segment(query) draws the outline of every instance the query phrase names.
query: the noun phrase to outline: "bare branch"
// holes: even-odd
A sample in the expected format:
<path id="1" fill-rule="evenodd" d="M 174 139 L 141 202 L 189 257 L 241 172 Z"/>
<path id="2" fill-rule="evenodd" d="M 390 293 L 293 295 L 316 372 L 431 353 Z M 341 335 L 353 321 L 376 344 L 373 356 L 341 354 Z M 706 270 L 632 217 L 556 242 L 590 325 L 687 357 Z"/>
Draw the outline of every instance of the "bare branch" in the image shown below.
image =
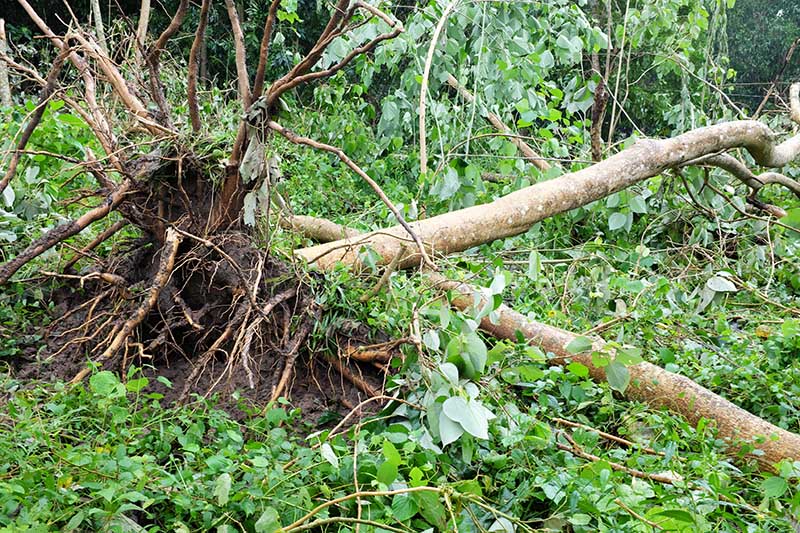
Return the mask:
<path id="1" fill-rule="evenodd" d="M 159 62 L 160 56 L 166 46 L 168 40 L 176 34 L 185 18 L 188 10 L 189 0 L 181 0 L 176 11 L 171 20 L 167 28 L 161 34 L 148 53 L 148 62 L 152 61 Z"/>
<path id="2" fill-rule="evenodd" d="M 325 28 L 312 49 L 305 57 L 286 74 L 272 84 L 267 92 L 267 101 L 268 107 L 272 107 L 279 96 L 285 92 L 282 87 L 293 80 L 309 71 L 319 60 L 330 41 L 329 39 L 331 35 L 345 18 L 350 0 L 338 0 L 333 12 Z"/>
<path id="3" fill-rule="evenodd" d="M 255 77 L 253 92 L 253 99 L 258 98 L 262 95 L 265 81 L 265 77 L 268 59 L 272 31 L 277 14 L 277 10 L 280 4 L 280 0 L 272 0 L 265 23 L 259 53 L 259 60 Z"/>
<path id="4" fill-rule="evenodd" d="M 233 0 L 225 0 L 227 10 L 234 38 L 238 84 L 240 99 L 245 110 L 252 102 L 249 82 L 249 78 L 246 63 L 246 54 L 243 34 L 237 10 Z"/>
<path id="5" fill-rule="evenodd" d="M 200 50 L 202 49 L 205 38 L 205 31 L 207 26 L 209 9 L 211 4 L 211 0 L 203 0 L 200 14 L 200 18 L 193 43 L 190 51 L 188 69 L 188 78 L 187 89 L 188 107 L 193 131 L 198 132 L 201 128 L 197 91 L 198 73 L 199 67 L 198 58 Z"/>
<path id="6" fill-rule="evenodd" d="M 32 243 L 17 256 L 0 267 L 0 285 L 4 284 L 23 266 L 49 249 L 68 238 L 80 232 L 94 222 L 108 215 L 122 200 L 132 186 L 132 180 L 126 179 L 116 190 L 109 194 L 107 198 L 98 206 L 85 213 L 77 219 L 60 225 L 46 233 L 40 238 Z"/>
<path id="7" fill-rule="evenodd" d="M 757 175 L 737 159 L 729 154 L 712 154 L 687 163 L 687 165 L 704 164 L 708 164 L 723 169 L 744 183 L 753 190 L 754 194 L 758 192 L 764 185 L 775 184 L 781 185 L 800 197 L 800 183 L 782 174 L 775 172 L 767 172 Z"/>
<path id="8" fill-rule="evenodd" d="M 0 195 L 4 191 L 14 176 L 23 151 L 26 147 L 29 140 L 35 129 L 39 124 L 43 116 L 49 102 L 55 90 L 57 81 L 63 66 L 66 54 L 62 51 L 56 58 L 47 76 L 45 84 L 40 94 L 40 99 L 29 120 L 21 134 L 17 144 L 16 149 L 13 153 L 7 170 L 4 177 L 0 181 Z"/>
<path id="9" fill-rule="evenodd" d="M 357 56 L 367 53 L 373 49 L 379 44 L 384 41 L 392 39 L 404 31 L 402 25 L 398 22 L 389 20 L 390 27 L 394 27 L 393 31 L 381 34 L 376 37 L 367 43 L 354 49 L 337 64 L 325 70 L 309 73 L 299 76 L 288 82 L 280 88 L 279 95 L 303 83 L 317 79 L 324 78 L 331 76 L 343 68 L 353 60 Z M 358 7 L 367 6 L 357 1 Z"/>
<path id="10" fill-rule="evenodd" d="M 421 260 L 426 266 L 435 268 L 435 266 L 429 257 L 423 242 L 405 220 L 401 213 L 386 195 L 378 184 L 357 165 L 339 148 L 316 141 L 296 134 L 273 121 L 269 121 L 267 125 L 269 128 L 279 133 L 291 141 L 297 144 L 301 144 L 332 153 L 337 156 L 340 160 L 369 184 L 383 202 L 391 211 L 400 224 L 416 243 L 420 253 Z"/>

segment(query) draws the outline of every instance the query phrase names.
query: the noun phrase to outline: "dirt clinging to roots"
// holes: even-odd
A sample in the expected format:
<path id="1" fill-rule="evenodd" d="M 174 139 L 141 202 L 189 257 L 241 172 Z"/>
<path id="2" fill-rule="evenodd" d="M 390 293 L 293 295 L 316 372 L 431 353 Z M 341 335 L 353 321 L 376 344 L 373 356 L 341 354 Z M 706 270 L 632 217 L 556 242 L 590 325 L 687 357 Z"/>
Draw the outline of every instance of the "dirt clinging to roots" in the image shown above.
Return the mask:
<path id="1" fill-rule="evenodd" d="M 16 376 L 23 379 L 74 380 L 93 361 L 99 369 L 115 371 L 124 379 L 133 367 L 150 379 L 148 392 L 162 393 L 166 404 L 216 396 L 221 406 L 235 413 L 240 401 L 259 408 L 280 396 L 287 397 L 293 406 L 300 408 L 311 423 L 329 414 L 342 415 L 384 387 L 386 364 L 368 364 L 342 355 L 353 345 L 375 341 L 365 334 L 355 335 L 352 327 L 325 326 L 324 311 L 315 301 L 314 280 L 258 249 L 247 234 L 235 231 L 199 239 L 186 232 L 180 241 L 170 274 L 150 309 L 144 305 L 163 266 L 167 245 L 143 238 L 129 242 L 128 251 L 80 273 L 82 288 L 73 280 L 57 289 L 55 313 L 44 338 L 45 348 L 37 355 L 18 362 Z M 145 307 L 144 318 L 109 356 L 109 347 L 131 319 Z M 239 401 L 234 401 L 234 391 L 239 391 Z"/>

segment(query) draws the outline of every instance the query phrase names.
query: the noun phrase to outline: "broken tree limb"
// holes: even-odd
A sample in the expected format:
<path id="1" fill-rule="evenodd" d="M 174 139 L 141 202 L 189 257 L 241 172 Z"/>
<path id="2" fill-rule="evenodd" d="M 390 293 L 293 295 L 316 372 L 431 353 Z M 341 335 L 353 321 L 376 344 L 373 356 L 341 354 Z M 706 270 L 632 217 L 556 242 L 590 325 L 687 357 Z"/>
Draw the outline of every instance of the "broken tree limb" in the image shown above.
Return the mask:
<path id="1" fill-rule="evenodd" d="M 282 216 L 280 220 L 280 225 L 286 229 L 290 229 L 301 233 L 310 239 L 319 242 L 329 242 L 350 237 L 355 237 L 363 232 L 337 224 L 326 219 L 308 216 L 298 215 Z"/>
<path id="2" fill-rule="evenodd" d="M 513 143 L 526 159 L 541 171 L 545 171 L 551 168 L 551 165 L 522 139 L 517 137 L 510 137 L 509 140 Z M 452 75 L 448 74 L 447 79 L 447 83 L 458 92 L 462 98 L 472 105 L 475 101 L 475 97 Z M 495 113 L 487 112 L 485 115 L 486 120 L 500 133 L 510 133 L 511 131 Z"/>
<path id="3" fill-rule="evenodd" d="M 695 426 L 700 419 L 715 421 L 718 436 L 726 440 L 735 451 L 742 449 L 742 445 L 751 445 L 764 454 L 747 454 L 756 460 L 760 468 L 767 470 L 773 469 L 775 464 L 783 459 L 800 460 L 800 435 L 782 429 L 742 409 L 684 376 L 673 373 L 647 362 L 628 367 L 632 380 L 624 395 L 628 399 L 644 402 L 654 408 L 665 409 L 682 416 Z M 561 329 L 533 321 L 503 304 L 495 310 L 499 320 L 494 324 L 487 316 L 482 319 L 479 327 L 496 338 L 517 341 L 517 331 L 530 342 L 555 355 L 549 362 L 562 366 L 575 360 L 587 367 L 593 380 L 600 382 L 606 381 L 605 371 L 593 364 L 590 353 L 573 355 L 564 348 L 579 335 Z M 448 279 L 437 273 L 428 272 L 427 276 L 440 289 L 452 291 L 455 296 L 450 303 L 463 311 L 486 304 L 485 297 L 468 284 Z M 294 228 L 300 231 L 307 227 L 314 234 L 314 228 L 321 225 L 320 220 L 305 216 L 302 221 L 296 221 Z M 593 338 L 593 347 L 600 350 L 604 343 L 600 338 Z M 324 221 L 343 232 L 349 229 L 328 221 Z M 311 221 L 306 227 L 300 223 Z"/>
<path id="4" fill-rule="evenodd" d="M 490 203 L 467 208 L 411 223 L 412 229 L 428 248 L 429 253 L 447 254 L 523 233 L 538 221 L 585 205 L 659 174 L 667 169 L 678 167 L 706 155 L 721 153 L 734 148 L 746 148 L 759 165 L 776 168 L 784 166 L 800 154 L 800 136 L 792 137 L 780 144 L 775 141 L 776 135 L 769 127 L 756 121 L 735 121 L 696 129 L 673 138 L 660 140 L 643 140 L 603 161 L 578 171 L 513 192 Z M 352 238 L 298 250 L 294 253 L 325 270 L 340 261 L 349 264 L 357 264 L 359 247 L 367 245 L 380 254 L 382 264 L 388 264 L 397 253 L 406 236 L 406 229 L 398 226 L 361 236 L 357 245 Z M 408 256 L 400 263 L 402 269 L 419 263 L 419 256 Z"/>
<path id="5" fill-rule="evenodd" d="M 25 264 L 64 240 L 80 232 L 97 220 L 106 216 L 120 203 L 132 185 L 132 180 L 125 180 L 117 189 L 107 196 L 101 204 L 85 213 L 76 220 L 67 222 L 56 227 L 46 233 L 40 238 L 33 242 L 24 250 L 10 261 L 0 266 L 0 285 L 4 284 Z"/>
<path id="6" fill-rule="evenodd" d="M 784 459 L 795 461 L 800 460 L 800 436 L 772 424 L 742 409 L 684 376 L 673 373 L 647 362 L 628 367 L 632 381 L 624 393 L 625 398 L 646 403 L 655 408 L 662 408 L 681 415 L 695 426 L 702 418 L 715 422 L 718 436 L 726 441 L 734 451 L 745 450 L 751 445 L 762 453 L 746 453 L 747 457 L 755 459 L 762 470 L 772 470 L 775 464 Z M 599 382 L 606 381 L 605 370 L 593 365 L 591 353 L 571 354 L 564 348 L 579 336 L 559 328 L 532 321 L 502 303 L 495 311 L 499 319 L 495 325 L 487 316 L 481 320 L 480 328 L 497 338 L 516 341 L 518 331 L 531 343 L 555 355 L 549 362 L 562 365 L 575 361 L 587 367 L 593 380 Z M 439 288 L 453 291 L 455 296 L 450 303 L 462 310 L 472 309 L 476 302 L 479 307 L 487 303 L 482 295 L 467 284 L 450 280 L 432 272 L 429 276 Z M 593 349 L 598 350 L 605 344 L 600 338 L 593 338 Z"/>

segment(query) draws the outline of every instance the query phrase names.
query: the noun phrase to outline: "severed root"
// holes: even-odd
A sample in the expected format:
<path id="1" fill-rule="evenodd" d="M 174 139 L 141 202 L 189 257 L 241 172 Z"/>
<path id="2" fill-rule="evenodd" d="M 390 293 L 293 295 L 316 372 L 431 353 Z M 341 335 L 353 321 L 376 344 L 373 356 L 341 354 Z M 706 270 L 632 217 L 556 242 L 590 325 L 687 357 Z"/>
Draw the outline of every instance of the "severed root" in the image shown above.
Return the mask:
<path id="1" fill-rule="evenodd" d="M 174 268 L 178 248 L 182 238 L 174 228 L 169 228 L 166 233 L 165 245 L 162 251 L 160 264 L 152 285 L 149 290 L 147 299 L 141 304 L 132 317 L 128 319 L 115 335 L 110 344 L 98 358 L 96 363 L 101 364 L 113 357 L 134 330 L 145 318 L 155 304 L 161 291 L 167 283 Z M 77 373 L 69 383 L 73 385 L 82 381 L 91 370 L 88 366 Z"/>
<path id="2" fill-rule="evenodd" d="M 346 379 L 359 389 L 370 397 L 374 397 L 379 396 L 380 393 L 359 376 L 357 376 L 346 367 L 339 358 L 333 356 L 325 353 L 325 359 Z"/>
<path id="3" fill-rule="evenodd" d="M 272 393 L 270 401 L 274 403 L 285 391 L 294 369 L 294 365 L 301 347 L 315 325 L 321 317 L 321 310 L 317 305 L 312 303 L 310 307 L 312 308 L 310 317 L 303 321 L 287 349 L 285 366 L 279 380 Z"/>

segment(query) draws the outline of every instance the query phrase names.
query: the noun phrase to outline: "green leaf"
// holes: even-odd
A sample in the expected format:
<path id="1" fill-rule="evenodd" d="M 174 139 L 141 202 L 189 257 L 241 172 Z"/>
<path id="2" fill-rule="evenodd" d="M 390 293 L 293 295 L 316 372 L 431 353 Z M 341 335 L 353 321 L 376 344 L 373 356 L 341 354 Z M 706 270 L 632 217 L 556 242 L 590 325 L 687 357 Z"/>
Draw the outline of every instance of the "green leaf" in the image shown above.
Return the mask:
<path id="1" fill-rule="evenodd" d="M 706 287 L 711 290 L 715 292 L 736 292 L 737 290 L 735 284 L 728 279 L 722 275 L 718 274 L 710 278 L 706 283 Z"/>
<path id="2" fill-rule="evenodd" d="M 74 530 L 83 522 L 85 515 L 84 511 L 82 510 L 73 515 L 72 517 L 66 525 L 65 530 L 69 531 Z"/>
<path id="3" fill-rule="evenodd" d="M 385 485 L 389 485 L 394 482 L 398 474 L 398 470 L 397 465 L 388 461 L 384 461 L 378 468 L 377 473 L 377 480 Z"/>
<path id="4" fill-rule="evenodd" d="M 766 498 L 780 498 L 788 489 L 788 483 L 783 477 L 773 476 L 766 479 L 762 484 L 762 489 Z"/>
<path id="5" fill-rule="evenodd" d="M 428 523 L 442 531 L 447 531 L 446 514 L 446 509 L 439 499 L 438 493 L 430 491 L 413 492 L 413 497 L 418 505 L 419 513 Z"/>
<path id="6" fill-rule="evenodd" d="M 213 495 L 216 498 L 218 505 L 223 506 L 227 504 L 232 483 L 232 478 L 228 472 L 222 474 L 217 478 Z"/>
<path id="7" fill-rule="evenodd" d="M 149 383 L 149 379 L 145 377 L 136 379 L 130 380 L 126 383 L 125 387 L 128 392 L 137 393 L 141 392 Z"/>
<path id="8" fill-rule="evenodd" d="M 464 432 L 463 427 L 457 422 L 452 420 L 447 416 L 442 413 L 439 417 L 438 422 L 438 428 L 443 447 L 459 439 Z"/>
<path id="9" fill-rule="evenodd" d="M 484 370 L 488 356 L 486 347 L 484 343 L 477 333 L 472 332 L 454 337 L 448 344 L 446 351 L 448 357 L 447 360 L 456 365 L 464 376 L 470 379 L 474 379 L 480 376 Z"/>
<path id="10" fill-rule="evenodd" d="M 410 494 L 405 493 L 403 494 L 397 494 L 393 497 L 391 507 L 393 516 L 397 521 L 402 522 L 411 518 L 418 513 L 418 506 L 416 500 L 413 499 Z"/>
<path id="11" fill-rule="evenodd" d="M 387 461 L 398 466 L 402 464 L 402 460 L 401 456 L 394 445 L 388 439 L 384 441 L 382 448 L 383 454 Z"/>
<path id="12" fill-rule="evenodd" d="M 280 518 L 278 513 L 273 507 L 267 507 L 264 511 L 254 525 L 255 533 L 277 533 L 281 527 Z"/>
<path id="13" fill-rule="evenodd" d="M 578 362 L 572 362 L 567 366 L 567 370 L 579 377 L 584 378 L 589 375 L 589 369 L 584 365 Z"/>
<path id="14" fill-rule="evenodd" d="M 643 361 L 641 349 L 633 347 L 625 347 L 618 349 L 615 359 L 614 360 L 626 366 L 634 365 L 642 362 Z"/>
<path id="15" fill-rule="evenodd" d="M 109 371 L 100 371 L 91 376 L 89 381 L 90 389 L 99 396 L 105 396 L 109 397 L 118 396 L 118 385 L 120 385 L 119 381 L 115 374 Z"/>
<path id="16" fill-rule="evenodd" d="M 606 368 L 606 377 L 610 387 L 620 392 L 624 392 L 630 382 L 630 373 L 627 367 L 615 360 L 610 363 Z"/>
<path id="17" fill-rule="evenodd" d="M 637 195 L 630 198 L 629 202 L 629 206 L 632 212 L 642 214 L 648 213 L 648 209 L 644 197 Z"/>
<path id="18" fill-rule="evenodd" d="M 330 463 L 334 468 L 339 469 L 339 461 L 337 456 L 328 442 L 323 443 L 320 449 L 320 452 L 324 459 Z"/>
<path id="19" fill-rule="evenodd" d="M 452 421 L 459 423 L 465 431 L 477 438 L 484 439 L 488 439 L 488 423 L 489 419 L 484 411 L 480 410 L 480 405 L 473 401 L 468 402 L 459 396 L 446 399 L 443 405 L 443 414 Z"/>
<path id="20" fill-rule="evenodd" d="M 575 338 L 566 345 L 565 348 L 566 351 L 572 354 L 579 354 L 591 350 L 592 344 L 590 338 L 580 336 Z"/>
<path id="21" fill-rule="evenodd" d="M 610 231 L 615 231 L 625 226 L 627 222 L 627 217 L 624 213 L 616 212 L 611 214 L 608 220 L 608 226 Z"/>

